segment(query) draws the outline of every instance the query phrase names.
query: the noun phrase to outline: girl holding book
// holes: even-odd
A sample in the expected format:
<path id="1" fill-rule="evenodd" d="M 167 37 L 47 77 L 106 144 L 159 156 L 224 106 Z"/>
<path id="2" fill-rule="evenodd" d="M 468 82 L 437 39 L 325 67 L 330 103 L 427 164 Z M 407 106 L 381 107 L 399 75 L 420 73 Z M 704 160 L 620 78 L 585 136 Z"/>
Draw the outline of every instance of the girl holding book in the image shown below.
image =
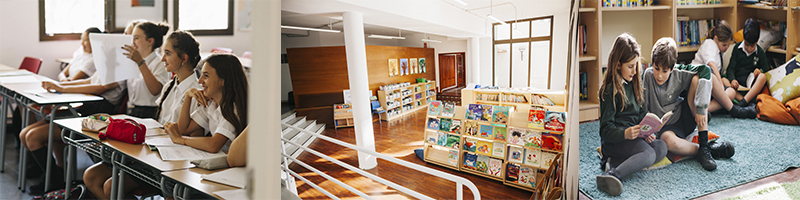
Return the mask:
<path id="1" fill-rule="evenodd" d="M 656 139 L 655 135 L 644 137 L 639 137 L 640 127 L 639 123 L 647 113 L 643 105 L 642 87 L 639 67 L 640 46 L 631 35 L 624 33 L 616 38 L 608 58 L 608 65 L 610 70 L 605 76 L 599 93 L 601 106 L 600 133 L 602 144 L 603 166 L 605 173 L 596 177 L 597 188 L 615 197 L 621 194 L 623 187 L 620 179 L 643 169 L 659 161 L 665 157 L 667 152 L 667 146 L 662 140 Z"/>

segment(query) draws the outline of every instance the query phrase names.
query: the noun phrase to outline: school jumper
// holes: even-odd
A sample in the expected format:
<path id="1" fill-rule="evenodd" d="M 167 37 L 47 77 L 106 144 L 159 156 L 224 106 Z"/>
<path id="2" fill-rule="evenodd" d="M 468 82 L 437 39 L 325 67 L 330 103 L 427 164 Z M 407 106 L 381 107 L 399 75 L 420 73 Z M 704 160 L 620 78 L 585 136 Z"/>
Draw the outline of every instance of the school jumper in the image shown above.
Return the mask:
<path id="1" fill-rule="evenodd" d="M 726 76 L 730 80 L 738 80 L 739 85 L 747 87 L 752 83 L 746 83 L 748 75 L 758 68 L 762 70 L 762 72 L 766 72 L 770 70 L 770 66 L 767 64 L 767 60 L 765 52 L 760 46 L 756 45 L 757 48 L 755 52 L 748 53 L 745 49 L 743 43 L 745 42 L 740 42 L 735 45 L 731 57 L 729 64 L 726 71 Z"/>

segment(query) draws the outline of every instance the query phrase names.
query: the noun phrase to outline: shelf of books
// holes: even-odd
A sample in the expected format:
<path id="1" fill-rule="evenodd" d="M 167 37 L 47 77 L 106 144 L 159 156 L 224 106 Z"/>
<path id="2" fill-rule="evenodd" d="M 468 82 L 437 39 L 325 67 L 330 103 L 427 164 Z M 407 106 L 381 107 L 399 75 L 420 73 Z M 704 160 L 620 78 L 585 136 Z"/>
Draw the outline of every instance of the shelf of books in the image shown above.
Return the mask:
<path id="1" fill-rule="evenodd" d="M 503 106 L 509 107 L 510 110 L 515 111 L 524 111 L 528 110 L 532 107 L 536 107 L 543 108 L 547 110 L 564 111 L 566 99 L 566 90 L 536 90 L 528 88 L 505 88 L 503 89 L 462 89 L 462 105 L 477 104 Z"/>
<path id="2" fill-rule="evenodd" d="M 354 126 L 354 123 L 352 109 L 350 104 L 334 104 L 334 128 L 350 127 Z"/>
<path id="3" fill-rule="evenodd" d="M 599 103 L 599 99 L 597 93 L 601 79 L 602 73 L 601 63 L 603 59 L 597 55 L 601 55 L 600 48 L 601 35 L 600 28 L 601 14 L 602 5 L 606 3 L 605 1 L 591 0 L 587 0 L 583 7 L 586 8 L 598 8 L 598 12 L 581 12 L 579 15 L 579 32 L 578 36 L 580 53 L 579 61 L 580 85 L 580 102 L 585 103 Z M 594 112 L 595 108 L 587 108 L 581 107 L 579 110 L 580 121 L 585 121 L 597 119 L 600 115 L 591 115 L 591 113 L 600 113 Z"/>
<path id="4" fill-rule="evenodd" d="M 408 82 L 404 83 L 391 84 L 384 86 L 382 86 L 378 92 L 378 98 L 379 102 L 386 112 L 380 114 L 384 121 L 390 121 L 408 113 L 424 108 L 432 101 L 436 99 L 435 81 L 429 81 L 424 83 L 417 83 L 413 84 Z"/>

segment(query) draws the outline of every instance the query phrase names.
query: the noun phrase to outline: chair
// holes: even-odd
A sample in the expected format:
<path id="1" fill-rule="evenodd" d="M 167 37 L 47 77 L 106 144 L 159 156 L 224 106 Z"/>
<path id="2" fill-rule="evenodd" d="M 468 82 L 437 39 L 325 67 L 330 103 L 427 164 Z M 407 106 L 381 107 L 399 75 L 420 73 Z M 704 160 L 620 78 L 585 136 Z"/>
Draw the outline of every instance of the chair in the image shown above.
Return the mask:
<path id="1" fill-rule="evenodd" d="M 380 114 L 386 112 L 380 105 L 379 101 L 375 100 L 373 100 L 372 102 L 371 100 L 372 113 L 374 114 L 378 114 L 379 118 L 379 122 L 382 123 L 382 118 Z"/>
<path id="2" fill-rule="evenodd" d="M 30 57 L 25 57 L 22 62 L 19 68 L 20 69 L 24 69 L 29 71 L 35 74 L 38 74 L 40 67 L 41 67 L 42 59 L 38 58 Z"/>
<path id="3" fill-rule="evenodd" d="M 216 48 L 212 48 L 211 53 L 233 53 L 233 50 L 230 48 L 218 47 L 214 47 Z"/>

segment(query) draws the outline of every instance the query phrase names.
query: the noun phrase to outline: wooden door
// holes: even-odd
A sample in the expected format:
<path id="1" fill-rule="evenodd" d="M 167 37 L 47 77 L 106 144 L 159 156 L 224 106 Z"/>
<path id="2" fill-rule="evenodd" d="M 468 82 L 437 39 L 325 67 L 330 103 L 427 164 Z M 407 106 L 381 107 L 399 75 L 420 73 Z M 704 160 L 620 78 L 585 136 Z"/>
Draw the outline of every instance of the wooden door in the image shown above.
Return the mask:
<path id="1" fill-rule="evenodd" d="M 456 80 L 456 72 L 457 66 L 456 68 L 457 61 L 456 54 L 439 54 L 439 76 L 440 86 L 442 90 L 449 89 L 447 88 L 455 87 L 457 83 Z"/>
<path id="2" fill-rule="evenodd" d="M 457 77 L 456 75 L 457 83 L 457 87 L 462 87 L 466 86 L 465 79 L 465 53 L 459 53 L 457 57 L 458 64 L 457 67 Z"/>

